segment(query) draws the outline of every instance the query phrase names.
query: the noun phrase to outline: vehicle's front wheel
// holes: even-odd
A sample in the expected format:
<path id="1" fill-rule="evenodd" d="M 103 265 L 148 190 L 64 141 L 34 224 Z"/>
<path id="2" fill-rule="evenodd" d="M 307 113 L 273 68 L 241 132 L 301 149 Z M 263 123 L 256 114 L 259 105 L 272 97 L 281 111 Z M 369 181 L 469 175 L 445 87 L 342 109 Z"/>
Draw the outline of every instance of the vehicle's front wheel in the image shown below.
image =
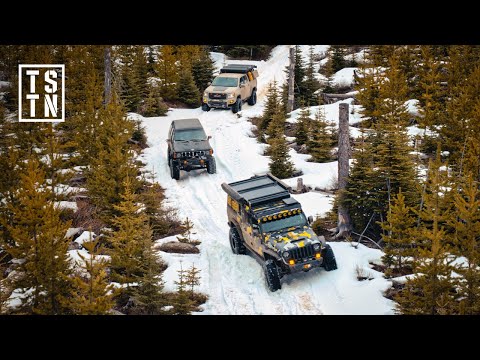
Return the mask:
<path id="1" fill-rule="evenodd" d="M 209 105 L 204 103 L 203 105 L 202 103 L 202 110 L 207 112 L 211 110 L 210 109 Z"/>
<path id="2" fill-rule="evenodd" d="M 180 176 L 180 169 L 173 163 L 173 159 L 170 159 L 169 164 L 171 177 L 172 179 L 179 180 Z"/>
<path id="3" fill-rule="evenodd" d="M 246 254 L 246 249 L 240 236 L 236 228 L 235 227 L 231 227 L 230 229 L 229 236 L 230 243 L 232 251 L 234 254 L 241 255 Z"/>
<path id="4" fill-rule="evenodd" d="M 236 103 L 232 106 L 232 111 L 233 113 L 237 113 L 237 112 L 241 111 L 242 106 L 242 102 L 241 98 L 237 98 L 237 99 Z"/>
<path id="5" fill-rule="evenodd" d="M 334 253 L 330 245 L 327 244 L 324 253 L 324 263 L 323 265 L 326 271 L 330 271 L 335 270 L 337 269 L 337 265 Z"/>
<path id="6" fill-rule="evenodd" d="M 273 260 L 269 259 L 265 261 L 264 265 L 264 269 L 267 285 L 270 291 L 274 292 L 280 289 L 281 289 L 280 275 L 279 272 L 278 268 L 276 264 Z"/>
<path id="7" fill-rule="evenodd" d="M 253 90 L 251 95 L 249 99 L 248 100 L 248 104 L 251 106 L 255 105 L 257 100 L 256 95 L 256 90 Z"/>
<path id="8" fill-rule="evenodd" d="M 207 172 L 210 174 L 215 174 L 216 172 L 216 162 L 214 157 L 211 157 L 209 161 L 207 163 Z"/>

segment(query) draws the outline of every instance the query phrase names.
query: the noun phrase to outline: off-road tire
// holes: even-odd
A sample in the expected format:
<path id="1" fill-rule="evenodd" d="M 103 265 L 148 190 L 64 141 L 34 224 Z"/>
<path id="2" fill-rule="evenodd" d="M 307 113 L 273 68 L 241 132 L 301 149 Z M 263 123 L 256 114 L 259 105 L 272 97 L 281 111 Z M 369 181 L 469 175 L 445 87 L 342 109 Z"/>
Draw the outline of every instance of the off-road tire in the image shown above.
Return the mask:
<path id="1" fill-rule="evenodd" d="M 337 269 L 337 265 L 334 253 L 330 245 L 327 244 L 324 253 L 323 257 L 324 255 L 323 265 L 326 271 L 330 271 L 335 270 Z"/>
<path id="2" fill-rule="evenodd" d="M 269 259 L 265 261 L 264 265 L 264 269 L 267 286 L 271 292 L 274 292 L 280 289 L 281 289 L 280 275 L 276 263 L 271 259 Z"/>
<path id="3" fill-rule="evenodd" d="M 257 100 L 256 95 L 256 91 L 255 88 L 252 92 L 252 93 L 249 99 L 248 100 L 248 105 L 252 106 L 255 105 Z"/>
<path id="4" fill-rule="evenodd" d="M 242 255 L 246 254 L 246 248 L 236 228 L 231 226 L 229 234 L 229 239 L 231 247 L 233 253 L 238 255 Z"/>
<path id="5" fill-rule="evenodd" d="M 176 166 L 173 163 L 173 159 L 171 159 L 169 160 L 170 174 L 172 179 L 179 180 L 180 176 L 180 169 Z"/>
<path id="6" fill-rule="evenodd" d="M 211 110 L 209 109 L 211 109 L 209 105 L 204 103 L 203 105 L 202 103 L 202 110 L 207 112 Z"/>
<path id="7" fill-rule="evenodd" d="M 207 173 L 210 174 L 215 174 L 216 172 L 216 162 L 214 157 L 210 157 L 212 158 L 207 162 Z"/>
<path id="8" fill-rule="evenodd" d="M 233 113 L 237 113 L 237 112 L 241 111 L 242 107 L 242 102 L 241 98 L 237 98 L 237 100 L 233 106 L 232 107 L 232 111 Z"/>

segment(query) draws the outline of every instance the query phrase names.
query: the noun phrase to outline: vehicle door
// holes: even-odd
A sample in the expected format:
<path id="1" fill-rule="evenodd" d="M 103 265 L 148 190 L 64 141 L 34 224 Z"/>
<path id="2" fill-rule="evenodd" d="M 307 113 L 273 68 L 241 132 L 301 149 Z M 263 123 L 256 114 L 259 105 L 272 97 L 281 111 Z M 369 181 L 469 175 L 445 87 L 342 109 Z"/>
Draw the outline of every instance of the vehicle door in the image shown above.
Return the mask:
<path id="1" fill-rule="evenodd" d="M 249 216 L 245 207 L 242 207 L 242 214 L 241 212 L 242 220 L 242 232 L 244 236 L 244 240 L 247 245 L 251 248 L 255 250 L 257 248 L 254 243 L 253 229 L 252 226 L 251 217 Z"/>
<path id="2" fill-rule="evenodd" d="M 242 100 L 244 100 L 249 97 L 250 93 L 249 85 L 249 81 L 247 75 L 243 75 L 240 79 L 239 83 L 241 95 Z"/>

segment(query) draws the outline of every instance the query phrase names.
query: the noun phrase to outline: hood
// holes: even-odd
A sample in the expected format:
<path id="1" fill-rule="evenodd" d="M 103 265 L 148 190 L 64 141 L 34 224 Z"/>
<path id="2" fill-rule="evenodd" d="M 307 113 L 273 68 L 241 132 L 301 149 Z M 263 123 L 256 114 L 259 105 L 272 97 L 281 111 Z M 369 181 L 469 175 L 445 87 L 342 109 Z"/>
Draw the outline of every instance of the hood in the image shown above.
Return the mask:
<path id="1" fill-rule="evenodd" d="M 196 151 L 203 151 L 201 150 L 207 151 L 211 149 L 211 147 L 208 140 L 203 140 L 201 141 L 174 141 L 173 147 L 175 152 Z"/>
<path id="2" fill-rule="evenodd" d="M 205 89 L 206 92 L 210 93 L 214 92 L 215 93 L 231 93 L 235 92 L 236 87 L 232 87 L 214 86 L 210 86 Z"/>
<path id="3" fill-rule="evenodd" d="M 304 227 L 289 231 L 290 230 L 286 229 L 276 232 L 271 233 L 264 235 L 268 246 L 269 247 L 277 252 L 291 249 L 295 247 L 302 247 L 309 244 L 322 243 L 322 241 L 314 232 L 310 227 L 304 225 Z"/>

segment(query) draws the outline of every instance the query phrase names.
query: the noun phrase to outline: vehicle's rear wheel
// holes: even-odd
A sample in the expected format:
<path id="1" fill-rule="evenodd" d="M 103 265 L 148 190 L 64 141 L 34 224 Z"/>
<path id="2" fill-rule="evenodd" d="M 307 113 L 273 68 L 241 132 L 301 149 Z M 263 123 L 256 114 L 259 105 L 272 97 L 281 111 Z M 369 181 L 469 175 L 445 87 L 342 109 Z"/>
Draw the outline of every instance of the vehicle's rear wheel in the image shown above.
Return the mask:
<path id="1" fill-rule="evenodd" d="M 230 228 L 229 237 L 231 248 L 233 253 L 238 255 L 242 255 L 246 253 L 246 249 L 240 236 L 236 228 L 232 227 Z"/>
<path id="2" fill-rule="evenodd" d="M 211 157 L 209 161 L 207 163 L 207 172 L 210 174 L 215 174 L 216 172 L 216 162 L 214 157 Z"/>
<path id="3" fill-rule="evenodd" d="M 209 105 L 204 103 L 203 105 L 202 103 L 202 110 L 207 112 L 211 110 L 210 109 Z"/>
<path id="4" fill-rule="evenodd" d="M 179 180 L 180 176 L 180 169 L 173 163 L 173 159 L 170 159 L 169 164 L 171 177 L 172 179 Z"/>
<path id="5" fill-rule="evenodd" d="M 255 105 L 257 100 L 256 95 L 256 90 L 253 90 L 253 91 L 249 99 L 248 100 L 248 104 L 251 106 Z"/>
<path id="6" fill-rule="evenodd" d="M 264 269 L 267 285 L 270 291 L 274 292 L 280 289 L 281 289 L 280 275 L 276 264 L 273 260 L 269 259 L 265 261 L 264 265 Z"/>
<path id="7" fill-rule="evenodd" d="M 324 252 L 324 261 L 323 265 L 326 271 L 330 271 L 335 270 L 337 269 L 337 265 L 334 253 L 330 245 L 326 244 L 326 249 Z"/>
<path id="8" fill-rule="evenodd" d="M 242 102 L 241 98 L 237 98 L 237 99 L 236 103 L 232 106 L 232 111 L 233 113 L 237 113 L 237 112 L 241 111 L 242 106 Z"/>

